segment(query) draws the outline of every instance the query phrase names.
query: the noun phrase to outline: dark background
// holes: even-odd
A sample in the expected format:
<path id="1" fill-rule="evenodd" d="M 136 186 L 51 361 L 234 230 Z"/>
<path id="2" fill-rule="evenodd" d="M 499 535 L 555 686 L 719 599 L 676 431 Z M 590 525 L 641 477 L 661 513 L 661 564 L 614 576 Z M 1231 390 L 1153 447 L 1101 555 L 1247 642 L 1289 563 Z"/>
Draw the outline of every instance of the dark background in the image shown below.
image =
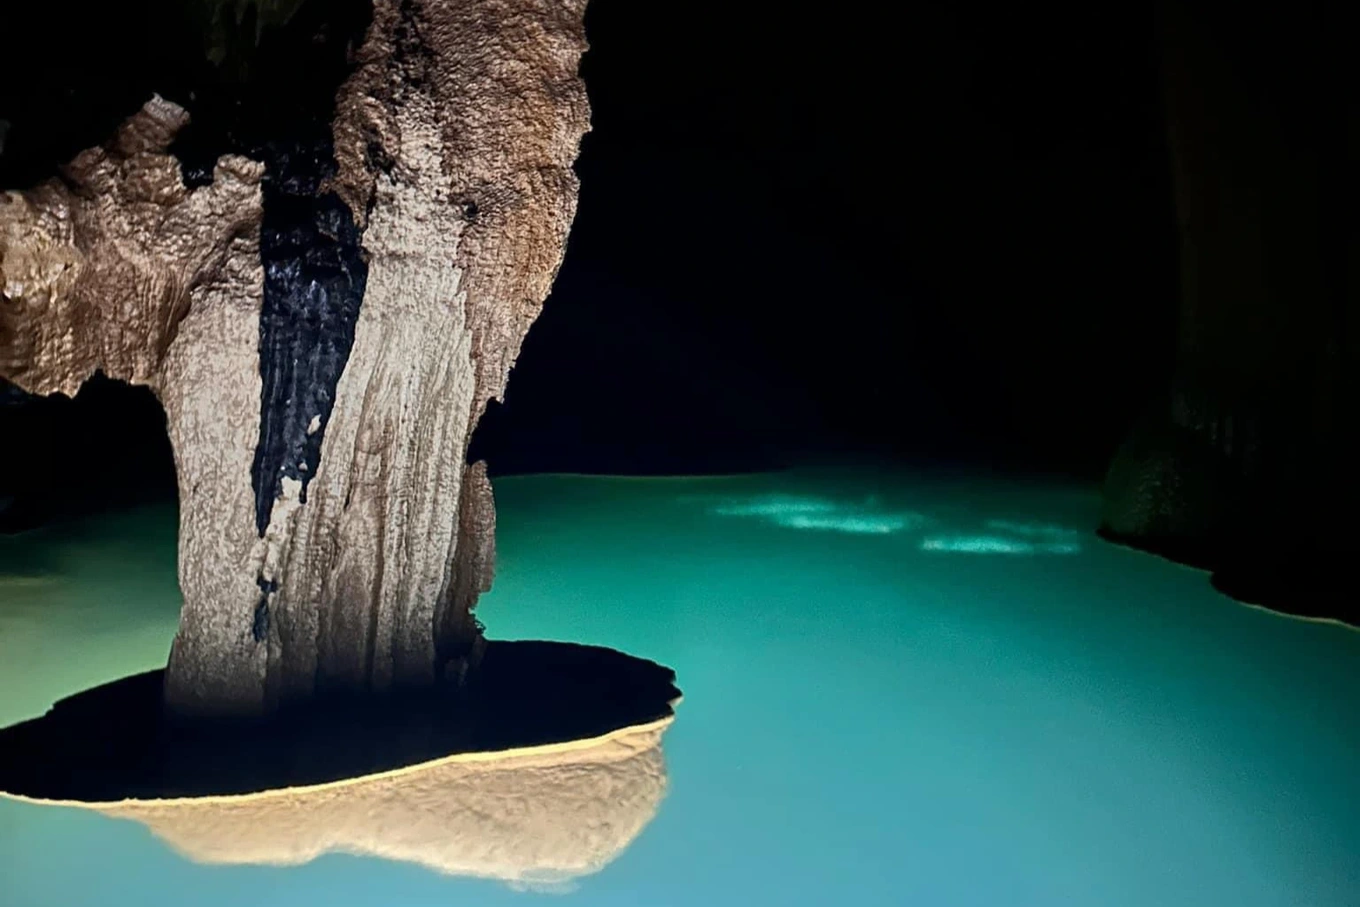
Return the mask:
<path id="1" fill-rule="evenodd" d="M 499 468 L 658 471 L 737 468 L 837 452 L 967 461 L 1099 475 L 1129 423 L 1166 381 L 1175 337 L 1175 226 L 1149 4 L 1018 4 L 1004 10 L 957 3 L 914 3 L 887 20 L 877 4 L 842 4 L 815 12 L 760 2 L 679 7 L 597 0 L 586 15 L 591 47 L 583 65 L 595 116 L 577 167 L 582 180 L 579 212 L 555 289 L 512 375 L 504 410 L 487 417 L 480 446 Z"/>
<path id="2" fill-rule="evenodd" d="M 1150 3 L 977 5 L 921 2 L 885 15 L 879 4 L 848 3 L 811 9 L 761 2 L 666 5 L 628 0 L 593 0 L 586 17 L 591 49 L 582 64 L 595 115 L 577 166 L 582 182 L 579 212 L 554 291 L 525 344 L 502 407 L 493 405 L 473 444 L 494 470 L 665 473 L 765 468 L 848 454 L 1099 476 L 1127 426 L 1166 387 L 1175 339 L 1176 263 L 1174 224 Z M 62 57 L 0 63 L 0 118 L 11 122 L 0 174 L 8 187 L 43 178 L 78 149 L 97 143 L 156 86 L 169 95 L 193 81 L 199 46 L 174 38 L 154 4 L 93 13 Z M 105 382 L 82 401 L 24 402 L 0 391 L 0 503 L 35 487 L 118 486 L 173 494 L 173 470 L 158 408 L 148 394 Z M 20 34 L 56 27 L 55 12 L 40 6 L 3 15 Z M 107 454 L 99 470 L 88 468 L 92 443 Z"/>

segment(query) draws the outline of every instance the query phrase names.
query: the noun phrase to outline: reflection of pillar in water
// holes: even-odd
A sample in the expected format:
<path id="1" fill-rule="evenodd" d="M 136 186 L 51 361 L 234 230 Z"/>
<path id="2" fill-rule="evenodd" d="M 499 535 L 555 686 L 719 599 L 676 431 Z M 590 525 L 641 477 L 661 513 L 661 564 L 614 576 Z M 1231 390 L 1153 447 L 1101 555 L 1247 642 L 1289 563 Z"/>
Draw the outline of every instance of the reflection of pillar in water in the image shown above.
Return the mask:
<path id="1" fill-rule="evenodd" d="M 668 784 L 660 738 L 673 719 L 667 718 L 589 740 L 496 753 L 463 754 L 405 769 L 332 784 L 251 795 L 90 805 L 105 815 L 139 821 L 186 857 L 198 863 L 298 865 L 332 851 L 416 863 L 447 874 L 499 879 L 521 886 L 560 883 L 599 871 L 627 848 L 654 816 Z"/>

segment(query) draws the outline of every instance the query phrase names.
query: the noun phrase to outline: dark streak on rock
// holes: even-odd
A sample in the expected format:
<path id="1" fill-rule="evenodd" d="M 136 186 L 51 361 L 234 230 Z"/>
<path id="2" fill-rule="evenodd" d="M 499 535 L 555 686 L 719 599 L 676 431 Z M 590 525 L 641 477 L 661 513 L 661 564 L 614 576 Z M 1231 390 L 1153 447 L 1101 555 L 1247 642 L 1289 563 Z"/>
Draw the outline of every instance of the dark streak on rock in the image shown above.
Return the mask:
<path id="1" fill-rule="evenodd" d="M 236 153 L 265 163 L 260 251 L 265 273 L 260 325 L 261 425 L 251 476 L 256 500 L 256 528 L 262 537 L 285 477 L 300 481 L 305 502 L 307 484 L 317 469 L 324 430 L 334 404 L 336 386 L 348 358 L 368 273 L 360 248 L 361 233 L 348 206 L 325 186 L 336 171 L 331 139 L 336 93 L 351 70 L 350 50 L 368 28 L 372 11 L 371 0 L 306 0 L 291 14 L 259 31 L 249 22 L 226 23 L 228 59 L 194 84 L 190 124 L 180 132 L 171 150 L 180 161 L 182 179 L 191 187 L 209 184 L 221 154 Z M 318 431 L 307 431 L 314 418 L 319 420 Z"/>
<path id="2" fill-rule="evenodd" d="M 252 636 L 256 643 L 262 642 L 267 638 L 270 618 L 269 609 L 269 596 L 277 591 L 279 587 L 277 580 L 267 579 L 262 575 L 257 577 L 257 585 L 262 590 L 262 595 L 254 610 L 252 622 Z"/>
<path id="3" fill-rule="evenodd" d="M 334 193 L 320 191 L 323 181 L 335 174 L 329 127 L 324 125 L 311 136 L 266 146 L 261 256 L 265 271 L 259 347 L 262 384 L 260 435 L 252 470 L 258 532 L 263 537 L 285 477 L 301 482 L 301 501 L 306 502 L 306 488 L 319 463 L 321 443 L 335 400 L 335 390 L 350 352 L 368 274 L 360 244 L 362 235 L 347 205 Z M 307 429 L 316 417 L 320 427 L 312 433 Z"/>
<path id="4" fill-rule="evenodd" d="M 254 612 L 252 624 L 252 636 L 256 643 L 262 642 L 267 638 L 269 626 L 269 617 L 268 596 L 263 596 L 257 605 Z"/>

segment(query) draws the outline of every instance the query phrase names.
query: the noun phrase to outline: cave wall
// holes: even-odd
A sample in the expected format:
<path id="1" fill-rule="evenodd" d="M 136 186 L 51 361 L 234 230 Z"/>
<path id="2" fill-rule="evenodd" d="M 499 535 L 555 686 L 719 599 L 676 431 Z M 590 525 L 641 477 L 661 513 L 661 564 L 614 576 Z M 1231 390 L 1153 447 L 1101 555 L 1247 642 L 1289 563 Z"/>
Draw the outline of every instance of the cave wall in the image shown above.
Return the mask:
<path id="1" fill-rule="evenodd" d="M 73 392 L 95 370 L 155 389 L 166 411 L 180 491 L 180 581 L 185 601 L 167 672 L 166 701 L 183 714 L 254 713 L 333 691 L 373 691 L 461 678 L 477 659 L 482 630 L 470 611 L 494 567 L 494 510 L 484 467 L 465 463 L 470 433 L 488 400 L 501 396 L 509 369 L 559 267 L 578 189 L 571 167 L 590 115 L 577 65 L 584 49 L 583 0 L 378 1 L 360 41 L 339 42 L 349 75 L 328 97 L 322 128 L 280 128 L 292 115 L 234 130 L 214 128 L 232 104 L 200 100 L 193 126 L 182 106 L 156 96 L 105 145 L 79 155 L 57 178 L 4 196 L 0 208 L 0 375 L 33 393 Z"/>
<path id="2" fill-rule="evenodd" d="M 1357 138 L 1352 65 L 1329 6 L 1309 3 L 1248 10 L 1201 0 L 1168 0 L 1160 5 L 1162 76 L 1180 242 L 1181 298 L 1176 375 L 1171 394 L 1130 435 L 1107 476 L 1104 531 L 1111 537 L 1216 571 L 1216 582 L 1243 598 L 1286 605 L 1322 573 L 1334 578 L 1357 541 L 1352 516 L 1357 487 L 1349 468 L 1356 395 L 1356 232 L 1352 215 Z"/>

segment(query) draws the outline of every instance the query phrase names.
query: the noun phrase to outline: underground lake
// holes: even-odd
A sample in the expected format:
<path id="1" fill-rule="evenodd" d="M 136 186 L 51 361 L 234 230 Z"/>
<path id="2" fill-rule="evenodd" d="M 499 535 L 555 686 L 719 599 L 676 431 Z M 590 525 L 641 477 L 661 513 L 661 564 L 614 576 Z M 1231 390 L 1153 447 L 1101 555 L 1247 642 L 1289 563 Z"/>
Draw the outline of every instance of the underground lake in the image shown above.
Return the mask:
<path id="1" fill-rule="evenodd" d="M 497 479 L 499 561 L 496 583 L 477 608 L 492 640 L 552 640 L 610 647 L 673 668 L 683 694 L 672 721 L 620 742 L 623 756 L 594 750 L 483 768 L 455 762 L 423 778 L 425 800 L 400 793 L 399 782 L 326 788 L 321 812 L 215 811 L 194 822 L 0 799 L 0 905 L 523 904 L 545 894 L 581 905 L 857 904 L 1353 906 L 1360 870 L 1352 844 L 1360 834 L 1360 717 L 1355 710 L 1360 634 L 1339 624 L 1288 618 L 1216 594 L 1204 574 L 1098 540 L 1098 490 L 1086 484 L 979 474 L 819 469 L 734 477 L 650 479 L 544 476 Z M 179 613 L 174 507 L 161 505 L 111 512 L 0 539 L 0 727 L 40 716 L 60 698 L 164 665 Z M 429 798 L 442 790 L 485 790 L 491 778 L 538 778 L 518 797 Z M 594 812 L 572 797 L 590 784 L 608 804 Z M 575 845 L 546 840 L 567 827 Z"/>

